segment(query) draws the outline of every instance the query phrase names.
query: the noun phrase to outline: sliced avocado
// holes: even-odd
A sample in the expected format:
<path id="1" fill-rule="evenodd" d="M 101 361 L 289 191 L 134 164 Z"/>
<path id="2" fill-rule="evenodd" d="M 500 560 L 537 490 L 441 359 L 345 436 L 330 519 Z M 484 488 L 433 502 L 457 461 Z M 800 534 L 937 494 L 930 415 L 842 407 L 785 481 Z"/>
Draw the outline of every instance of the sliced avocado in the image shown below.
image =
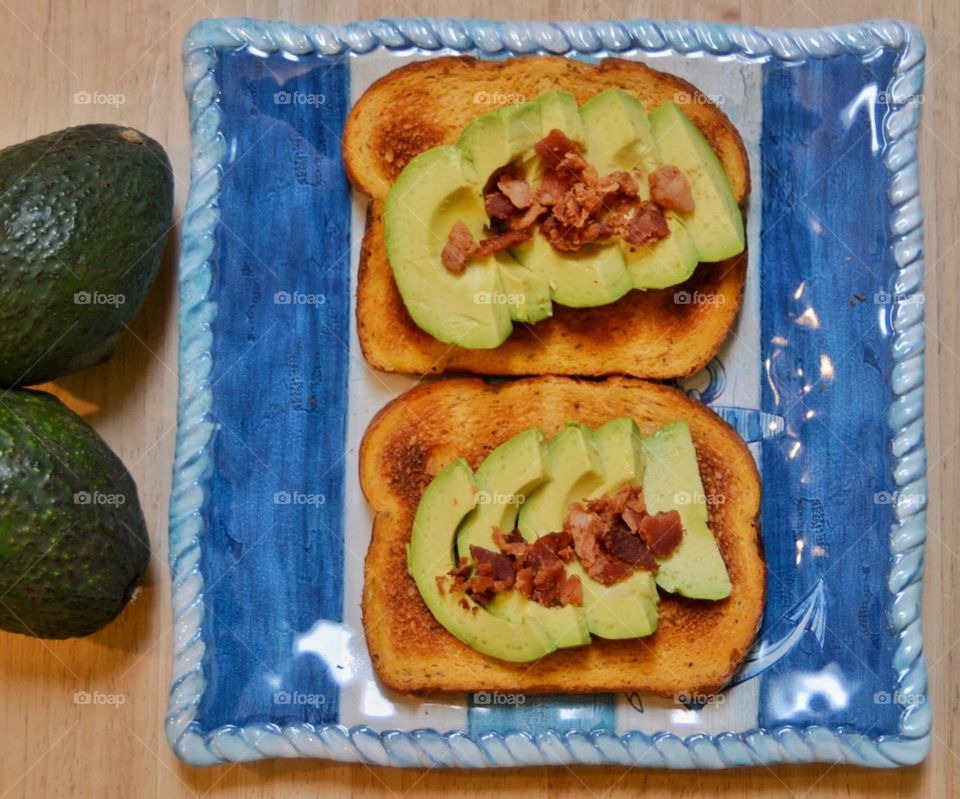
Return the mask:
<path id="1" fill-rule="evenodd" d="M 512 320 L 524 323 L 532 324 L 549 317 L 553 314 L 550 286 L 546 276 L 520 264 L 507 252 L 499 252 L 496 256 L 508 309 Z"/>
<path id="2" fill-rule="evenodd" d="M 463 131 L 455 144 L 471 162 L 476 172 L 480 184 L 483 188 L 493 173 L 518 158 L 532 147 L 540 137 L 541 124 L 539 100 L 508 106 L 483 114 L 472 121 Z"/>
<path id="3" fill-rule="evenodd" d="M 400 175 L 387 196 L 384 215 L 387 254 L 403 301 L 415 323 L 438 340 L 473 349 L 495 348 L 509 336 L 512 326 L 508 304 L 490 300 L 505 293 L 493 255 L 472 263 L 462 274 L 452 274 L 442 263 L 441 254 L 455 222 L 463 221 L 476 239 L 481 239 L 487 219 L 482 196 L 482 187 L 470 162 L 456 146 L 439 146 L 426 151 L 411 161 Z"/>
<path id="4" fill-rule="evenodd" d="M 465 517 L 457 532 L 456 543 L 459 557 L 470 558 L 469 546 L 474 545 L 497 551 L 492 539 L 492 530 L 496 526 L 506 535 L 514 530 L 519 507 L 529 494 L 551 479 L 551 464 L 545 437 L 539 429 L 531 428 L 512 437 L 492 451 L 478 468 L 474 476 L 478 492 L 477 507 Z"/>
<path id="5" fill-rule="evenodd" d="M 677 166 L 688 177 L 695 204 L 695 210 L 685 217 L 685 223 L 702 261 L 716 262 L 736 255 L 745 249 L 745 239 L 742 216 L 725 171 L 715 152 L 694 123 L 672 102 L 666 102 L 656 108 L 650 115 L 651 128 L 663 162 Z"/>
<path id="6" fill-rule="evenodd" d="M 528 542 L 548 533 L 561 531 L 569 510 L 569 503 L 586 496 L 603 481 L 602 465 L 594 443 L 590 428 L 582 424 L 570 423 L 550 442 L 548 450 L 553 478 L 528 496 L 519 511 L 517 527 Z"/>
<path id="7" fill-rule="evenodd" d="M 559 90 L 551 90 L 540 95 L 534 102 L 539 103 L 540 113 L 540 135 L 538 139 L 548 135 L 553 129 L 559 129 L 570 139 L 581 146 L 585 144 L 584 132 L 575 97 L 570 93 Z"/>
<path id="8" fill-rule="evenodd" d="M 584 596 L 583 606 L 586 612 L 588 627 L 591 633 L 607 639 L 632 638 L 651 634 L 657 627 L 659 597 L 653 572 L 637 570 L 620 582 L 607 586 L 589 577 L 578 562 L 572 572 L 580 575 Z M 643 479 L 644 467 L 641 433 L 635 422 L 626 416 L 607 422 L 592 434 L 602 465 L 604 481 L 589 494 L 591 498 L 614 493 L 624 485 L 638 483 Z M 588 497 L 570 497 L 568 505 Z"/>
<path id="9" fill-rule="evenodd" d="M 537 659 L 555 650 L 555 645 L 535 622 L 527 618 L 515 623 L 489 613 L 463 593 L 451 591 L 448 572 L 453 566 L 454 536 L 459 524 L 477 505 L 477 488 L 466 460 L 458 459 L 438 474 L 424 492 L 415 516 L 408 553 L 408 570 L 414 580 L 425 603 L 439 623 L 462 642 L 482 653 L 508 662 L 525 662 Z"/>
<path id="10" fill-rule="evenodd" d="M 666 217 L 671 234 L 649 246 L 632 245 L 624 240 L 620 244 L 626 266 L 634 287 L 638 289 L 659 289 L 677 285 L 687 280 L 697 268 L 700 258 L 690 233 L 679 215 L 673 212 L 667 212 Z"/>
<path id="11" fill-rule="evenodd" d="M 647 115 L 641 103 L 627 93 L 617 89 L 609 89 L 595 96 L 580 107 L 587 145 L 587 158 L 603 175 L 618 170 L 632 172 L 638 168 L 646 176 L 662 163 Z M 699 255 L 681 217 L 674 213 L 667 213 L 670 235 L 649 246 L 632 245 L 622 240 L 618 243 L 633 287 L 639 289 L 663 288 L 678 284 L 688 279 L 698 265 Z M 649 185 L 642 175 L 639 184 L 641 198 L 649 200 Z"/>
<path id="12" fill-rule="evenodd" d="M 518 508 L 527 495 L 548 481 L 551 475 L 551 464 L 544 435 L 539 429 L 529 429 L 513 437 L 492 451 L 476 471 L 475 480 L 478 490 L 478 505 L 464 520 L 457 533 L 458 556 L 469 558 L 471 544 L 498 551 L 492 537 L 493 526 L 508 534 L 515 528 Z M 518 590 L 499 593 L 486 607 L 487 612 L 519 624 L 526 616 L 534 621 L 558 648 L 584 645 L 590 641 L 585 613 L 581 607 L 572 606 L 549 608 L 525 597 Z"/>
<path id="13" fill-rule="evenodd" d="M 644 106 L 632 96 L 618 89 L 608 89 L 596 95 L 581 106 L 579 110 L 583 125 L 587 157 L 601 175 L 617 170 L 630 171 L 638 168 L 648 173 L 661 163 Z"/>
<path id="14" fill-rule="evenodd" d="M 518 262 L 545 278 L 549 284 L 553 301 L 564 306 L 579 308 L 594 307 L 612 303 L 628 292 L 633 286 L 619 247 L 612 245 L 587 244 L 576 252 L 562 252 L 555 250 L 543 236 L 537 233 L 533 238 L 510 251 Z"/>
<path id="15" fill-rule="evenodd" d="M 579 308 L 600 306 L 614 302 L 628 292 L 633 286 L 620 249 L 610 244 L 588 244 L 576 252 L 561 252 L 554 249 L 538 231 L 533 238 L 510 251 L 516 260 L 548 281 L 553 301 L 562 305 Z M 541 114 L 541 133 L 544 137 L 553 129 L 560 129 L 572 140 L 582 145 L 585 141 L 584 128 L 573 95 L 560 91 L 545 92 L 538 98 Z M 525 177 L 532 186 L 539 185 L 543 169 L 542 160 L 531 152 L 526 155 L 521 163 Z"/>
<path id="16" fill-rule="evenodd" d="M 568 648 L 589 644 L 591 640 L 586 607 L 569 605 L 565 606 L 547 607 L 522 595 L 519 591 L 512 590 L 498 593 L 486 607 L 490 613 L 515 623 L 519 623 L 524 619 L 532 620 L 552 642 L 556 648 Z M 576 564 L 567 564 L 568 573 L 574 573 L 570 567 Z"/>
<path id="17" fill-rule="evenodd" d="M 653 573 L 646 571 L 637 571 L 623 580 L 610 586 L 606 586 L 588 576 L 578 560 L 567 565 L 568 573 L 580 576 L 583 592 L 583 605 L 589 632 L 599 637 L 607 639 L 627 639 L 651 635 L 657 629 L 659 597 Z"/>
<path id="18" fill-rule="evenodd" d="M 660 562 L 656 582 L 662 589 L 692 598 L 716 600 L 730 596 L 731 586 L 726 567 L 708 523 L 708 509 L 694 446 L 687 421 L 678 421 L 663 428 L 643 440 L 644 468 L 643 488 L 645 501 L 650 514 L 677 509 L 682 519 L 683 539 L 672 555 Z"/>

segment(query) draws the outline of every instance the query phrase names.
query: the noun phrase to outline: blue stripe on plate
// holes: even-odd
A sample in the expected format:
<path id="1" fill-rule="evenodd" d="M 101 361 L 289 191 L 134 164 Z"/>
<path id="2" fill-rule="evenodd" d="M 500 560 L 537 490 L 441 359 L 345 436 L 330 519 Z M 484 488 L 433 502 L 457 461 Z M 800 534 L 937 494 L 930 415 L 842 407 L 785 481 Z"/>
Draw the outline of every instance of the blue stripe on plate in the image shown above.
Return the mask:
<path id="1" fill-rule="evenodd" d="M 886 376 L 892 373 L 888 302 L 895 266 L 888 236 L 887 174 L 881 162 L 883 113 L 882 90 L 890 78 L 896 54 L 884 50 L 866 63 L 851 55 L 793 65 L 771 61 L 764 65 L 762 158 L 763 208 L 762 254 L 762 358 L 765 370 L 761 407 L 783 419 L 783 434 L 762 440 L 762 468 L 765 484 L 762 522 L 769 572 L 764 638 L 791 645 L 777 658 L 773 645 L 760 655 L 771 662 L 762 675 L 760 724 L 764 727 L 808 721 L 831 726 L 846 725 L 874 734 L 896 732 L 899 710 L 892 702 L 894 638 L 883 628 L 892 597 L 886 586 L 889 562 L 893 460 L 883 413 L 893 398 Z"/>
<path id="2" fill-rule="evenodd" d="M 307 70 L 299 62 L 276 55 L 254 59 L 246 51 L 218 51 L 218 76 L 226 153 L 211 293 L 219 302 L 213 329 L 213 405 L 209 417 L 217 426 L 213 448 L 215 462 L 203 511 L 206 536 L 201 565 L 205 586 L 205 640 L 217 643 L 205 653 L 203 668 L 208 682 L 196 720 L 206 729 L 255 721 L 336 722 L 338 714 L 337 672 L 343 668 L 343 637 L 336 634 L 342 611 L 344 465 L 350 304 L 349 251 L 350 196 L 340 157 L 340 136 L 349 102 L 349 68 L 344 62 Z"/>

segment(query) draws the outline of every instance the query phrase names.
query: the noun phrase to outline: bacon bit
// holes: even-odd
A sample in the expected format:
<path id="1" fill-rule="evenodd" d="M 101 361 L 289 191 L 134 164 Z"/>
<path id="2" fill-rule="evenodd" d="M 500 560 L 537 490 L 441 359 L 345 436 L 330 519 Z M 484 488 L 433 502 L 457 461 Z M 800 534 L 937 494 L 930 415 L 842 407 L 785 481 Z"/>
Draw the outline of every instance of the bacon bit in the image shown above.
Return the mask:
<path id="1" fill-rule="evenodd" d="M 605 585 L 611 585 L 627 577 L 635 570 L 657 571 L 656 557 L 665 557 L 672 553 L 681 540 L 683 532 L 679 514 L 673 511 L 652 516 L 648 514 L 640 487 L 625 485 L 617 493 L 600 497 L 572 507 L 563 528 L 572 535 L 577 556 L 589 576 Z"/>
<path id="2" fill-rule="evenodd" d="M 666 219 L 660 206 L 655 203 L 647 201 L 640 204 L 619 231 L 624 240 L 633 245 L 648 245 L 668 236 L 670 232 Z"/>
<path id="3" fill-rule="evenodd" d="M 558 596 L 559 601 L 562 606 L 574 605 L 575 606 L 582 606 L 583 602 L 583 592 L 582 583 L 578 575 L 568 575 L 565 580 L 559 591 Z"/>
<path id="4" fill-rule="evenodd" d="M 505 555 L 473 544 L 470 548 L 471 555 L 477 563 L 477 571 L 480 575 L 490 577 L 497 583 L 503 584 L 503 588 L 497 590 L 504 590 L 512 587 L 515 580 L 515 571 L 512 560 Z"/>
<path id="5" fill-rule="evenodd" d="M 508 196 L 499 190 L 485 194 L 484 199 L 485 210 L 490 220 L 506 221 L 516 214 L 516 209 Z"/>
<path id="6" fill-rule="evenodd" d="M 463 221 L 457 220 L 452 227 L 446 244 L 441 253 L 441 259 L 447 270 L 455 274 L 460 274 L 464 272 L 467 263 L 476 252 L 478 246 L 469 229 Z"/>
<path id="7" fill-rule="evenodd" d="M 532 190 L 524 177 L 520 174 L 512 172 L 504 172 L 498 179 L 497 186 L 504 195 L 508 197 L 513 206 L 518 209 L 527 209 L 534 201 Z"/>
<path id="8" fill-rule="evenodd" d="M 645 542 L 654 555 L 660 558 L 668 557 L 680 544 L 683 533 L 681 517 L 675 509 L 653 515 L 648 515 L 643 518 L 638 530 L 639 535 Z"/>
<path id="9" fill-rule="evenodd" d="M 688 178 L 674 165 L 660 165 L 649 177 L 649 183 L 651 194 L 651 199 L 665 209 L 672 210 L 682 213 L 689 213 L 693 211 L 695 206 Z"/>
<path id="10" fill-rule="evenodd" d="M 545 167 L 539 186 L 534 190 L 515 166 L 509 166 L 491 176 L 484 194 L 484 204 L 487 215 L 498 232 L 479 242 L 475 241 L 463 221 L 455 222 L 440 258 L 450 273 L 461 274 L 472 259 L 489 255 L 529 240 L 533 234 L 533 226 L 540 220 L 540 232 L 553 248 L 562 252 L 577 252 L 585 245 L 618 236 L 633 246 L 648 246 L 671 234 L 663 209 L 685 212 L 693 211 L 693 200 L 687 177 L 674 166 L 659 166 L 648 178 L 652 200 L 640 201 L 638 179 L 644 179 L 644 172 L 615 171 L 603 176 L 587 161 L 581 149 L 560 130 L 555 129 L 533 146 Z"/>
<path id="11" fill-rule="evenodd" d="M 481 257 L 495 253 L 515 246 L 532 238 L 533 232 L 527 228 L 526 230 L 510 230 L 481 240 L 476 249 L 475 257 Z"/>
<path id="12" fill-rule="evenodd" d="M 535 143 L 534 147 L 535 151 L 541 158 L 548 169 L 558 167 L 564 160 L 568 153 L 576 153 L 582 160 L 582 153 L 577 145 L 559 129 L 552 129 L 547 136 Z"/>

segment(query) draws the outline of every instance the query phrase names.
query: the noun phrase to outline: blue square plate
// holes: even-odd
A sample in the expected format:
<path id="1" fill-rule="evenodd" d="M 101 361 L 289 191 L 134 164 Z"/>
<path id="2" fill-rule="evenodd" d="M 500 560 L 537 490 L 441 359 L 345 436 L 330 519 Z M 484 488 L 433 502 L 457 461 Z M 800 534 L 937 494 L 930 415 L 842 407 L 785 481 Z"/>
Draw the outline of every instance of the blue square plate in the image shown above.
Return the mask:
<path id="1" fill-rule="evenodd" d="M 923 257 L 916 152 L 925 44 L 915 29 L 891 20 L 803 32 L 697 23 L 638 21 L 563 24 L 411 19 L 316 27 L 240 19 L 201 21 L 185 40 L 184 62 L 193 136 L 193 167 L 180 264 L 180 399 L 170 536 L 176 639 L 167 735 L 177 755 L 194 764 L 302 755 L 392 765 L 507 766 L 548 763 L 626 763 L 678 769 L 827 760 L 889 767 L 918 762 L 929 749 L 930 722 L 920 616 L 926 495 L 923 423 Z M 340 137 L 349 108 L 372 81 L 405 63 L 452 52 L 498 59 L 512 54 L 551 53 L 592 61 L 611 56 L 641 60 L 686 78 L 721 105 L 745 138 L 754 177 L 748 212 L 749 278 L 738 324 L 716 360 L 681 386 L 733 423 L 755 454 L 765 485 L 762 526 L 769 568 L 768 597 L 761 636 L 730 689 L 705 704 L 693 696 L 680 703 L 641 695 L 547 696 L 503 706 L 485 694 L 427 700 L 397 696 L 376 683 L 360 623 L 361 570 L 372 522 L 357 481 L 357 446 L 373 413 L 415 381 L 370 370 L 359 353 L 352 308 L 365 198 L 352 195 L 342 166 Z"/>

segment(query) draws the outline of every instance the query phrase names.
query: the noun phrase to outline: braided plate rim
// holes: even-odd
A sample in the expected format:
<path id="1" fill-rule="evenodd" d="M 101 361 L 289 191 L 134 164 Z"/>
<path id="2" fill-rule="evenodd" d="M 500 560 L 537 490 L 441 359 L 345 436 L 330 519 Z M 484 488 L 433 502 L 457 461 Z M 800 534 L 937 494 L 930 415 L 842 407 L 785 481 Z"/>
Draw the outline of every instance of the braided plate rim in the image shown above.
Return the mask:
<path id="1" fill-rule="evenodd" d="M 317 757 L 403 767 L 439 765 L 473 767 L 571 763 L 640 765 L 675 768 L 717 768 L 788 762 L 830 761 L 880 767 L 916 764 L 929 752 L 932 718 L 929 702 L 903 702 L 898 735 L 873 738 L 853 730 L 788 725 L 739 733 L 691 735 L 564 731 L 487 733 L 476 736 L 427 730 L 378 732 L 363 726 L 262 723 L 205 730 L 194 720 L 206 685 L 203 669 L 203 581 L 200 570 L 203 488 L 213 469 L 208 450 L 214 428 L 208 416 L 211 407 L 212 327 L 217 303 L 209 297 L 214 236 L 219 220 L 220 165 L 225 155 L 215 70 L 215 49 L 251 46 L 264 53 L 359 55 L 378 49 L 475 52 L 506 55 L 531 53 L 578 54 L 672 51 L 794 61 L 850 54 L 865 56 L 884 47 L 899 54 L 887 93 L 890 103 L 883 122 L 887 147 L 883 160 L 889 174 L 889 228 L 898 269 L 892 310 L 893 400 L 888 410 L 897 494 L 890 533 L 891 567 L 887 583 L 894 598 L 888 622 L 897 635 L 895 697 L 927 697 L 927 672 L 922 650 L 921 600 L 927 488 L 924 431 L 923 215 L 920 201 L 917 145 L 925 50 L 922 35 L 906 22 L 883 20 L 811 30 L 784 30 L 697 22 L 644 20 L 558 23 L 413 18 L 379 20 L 339 25 L 307 25 L 252 19 L 201 20 L 187 35 L 183 49 L 184 78 L 192 132 L 192 177 L 184 219 L 179 271 L 179 377 L 178 428 L 170 512 L 170 564 L 173 576 L 174 664 L 165 733 L 175 753 L 189 764 L 202 765 L 276 757 Z"/>

